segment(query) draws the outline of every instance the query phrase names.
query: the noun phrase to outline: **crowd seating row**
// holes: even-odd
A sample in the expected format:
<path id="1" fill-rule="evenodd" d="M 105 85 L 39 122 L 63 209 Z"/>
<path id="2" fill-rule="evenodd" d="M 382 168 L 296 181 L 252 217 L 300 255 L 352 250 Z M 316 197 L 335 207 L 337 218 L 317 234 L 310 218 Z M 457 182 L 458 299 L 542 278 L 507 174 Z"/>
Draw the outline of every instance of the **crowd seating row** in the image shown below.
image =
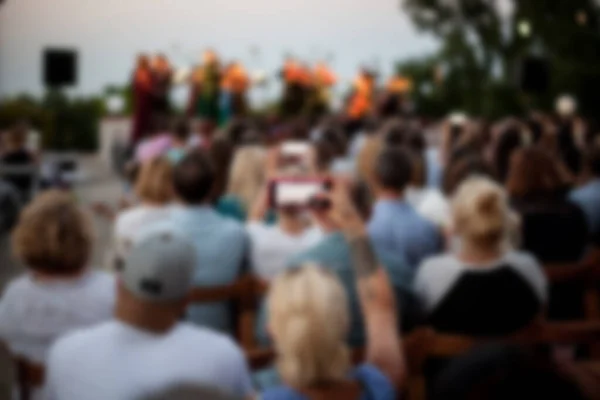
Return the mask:
<path id="1" fill-rule="evenodd" d="M 550 265 L 545 268 L 550 285 L 580 282 L 585 289 L 584 302 L 585 318 L 579 321 L 559 322 L 537 321 L 522 331 L 508 337 L 483 339 L 456 335 L 440 334 L 427 327 L 418 328 L 402 339 L 408 364 L 408 398 L 418 400 L 426 398 L 423 368 L 427 360 L 433 358 L 450 358 L 458 356 L 477 346 L 490 341 L 499 341 L 534 346 L 576 345 L 585 347 L 589 359 L 588 364 L 600 372 L 600 249 L 591 252 L 586 261 L 573 265 Z M 268 289 L 268 285 L 250 276 L 244 276 L 231 285 L 209 288 L 196 288 L 190 297 L 193 303 L 231 302 L 237 309 L 237 327 L 236 338 L 246 352 L 250 366 L 254 370 L 272 365 L 275 355 L 273 349 L 261 348 L 256 345 L 254 330 L 258 306 Z M 44 378 L 44 367 L 16 356 L 15 361 L 21 400 L 29 400 L 32 389 L 43 384 Z M 364 356 L 364 349 L 353 349 L 353 361 L 360 362 Z"/>

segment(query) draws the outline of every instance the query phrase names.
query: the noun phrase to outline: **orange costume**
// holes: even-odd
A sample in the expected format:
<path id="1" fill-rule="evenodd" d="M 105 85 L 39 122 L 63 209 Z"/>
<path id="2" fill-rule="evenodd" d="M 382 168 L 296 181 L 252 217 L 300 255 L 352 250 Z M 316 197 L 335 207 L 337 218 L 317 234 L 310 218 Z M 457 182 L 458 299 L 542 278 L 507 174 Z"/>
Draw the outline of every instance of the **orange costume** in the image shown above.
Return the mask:
<path id="1" fill-rule="evenodd" d="M 361 72 L 354 82 L 354 91 L 348 103 L 347 114 L 351 120 L 359 120 L 366 116 L 371 110 L 373 105 L 374 89 L 374 79 L 368 72 Z"/>
<path id="2" fill-rule="evenodd" d="M 225 69 L 221 83 L 221 89 L 224 96 L 225 96 L 221 104 L 221 123 L 227 122 L 232 116 L 239 116 L 245 114 L 247 108 L 246 93 L 250 86 L 250 79 L 246 70 L 240 63 L 234 62 Z"/>
<path id="3" fill-rule="evenodd" d="M 285 63 L 281 75 L 284 82 L 284 90 L 281 105 L 281 113 L 285 116 L 292 117 L 297 116 L 304 110 L 307 96 L 307 89 L 312 80 L 310 73 L 310 71 L 302 66 L 293 59 L 288 59 Z"/>

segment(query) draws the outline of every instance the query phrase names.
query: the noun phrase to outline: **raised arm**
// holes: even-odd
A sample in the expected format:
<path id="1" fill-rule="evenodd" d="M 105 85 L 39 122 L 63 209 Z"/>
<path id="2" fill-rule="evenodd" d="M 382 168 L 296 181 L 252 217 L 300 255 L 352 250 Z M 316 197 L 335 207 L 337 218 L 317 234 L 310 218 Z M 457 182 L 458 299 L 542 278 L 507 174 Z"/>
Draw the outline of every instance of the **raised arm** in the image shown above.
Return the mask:
<path id="1" fill-rule="evenodd" d="M 331 196 L 332 205 L 329 216 L 342 230 L 350 246 L 358 291 L 359 298 L 365 322 L 367 338 L 366 351 L 367 361 L 378 367 L 397 387 L 403 384 L 405 373 L 405 362 L 404 355 L 397 326 L 398 313 L 392 288 L 386 272 L 380 265 L 369 240 L 364 223 L 350 200 L 348 190 L 342 185 L 337 185 Z"/>

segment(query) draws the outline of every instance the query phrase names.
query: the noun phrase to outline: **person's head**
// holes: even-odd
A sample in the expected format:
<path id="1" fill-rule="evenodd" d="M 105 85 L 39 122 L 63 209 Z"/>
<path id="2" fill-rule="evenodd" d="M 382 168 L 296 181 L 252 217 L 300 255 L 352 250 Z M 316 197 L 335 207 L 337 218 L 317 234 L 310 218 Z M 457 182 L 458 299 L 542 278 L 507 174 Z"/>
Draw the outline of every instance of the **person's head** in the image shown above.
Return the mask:
<path id="1" fill-rule="evenodd" d="M 243 146 L 236 150 L 230 172 L 228 190 L 228 194 L 235 196 L 242 201 L 245 206 L 249 207 L 255 199 L 264 183 L 265 177 L 265 165 L 266 155 L 264 149 L 259 146 Z"/>
<path id="2" fill-rule="evenodd" d="M 404 191 L 413 178 L 413 170 L 411 157 L 409 151 L 403 148 L 388 148 L 382 150 L 375 163 L 375 181 L 377 189 L 379 193 L 383 192 L 395 195 L 402 195 Z"/>
<path id="3" fill-rule="evenodd" d="M 329 145 L 333 152 L 334 157 L 344 157 L 347 152 L 348 144 L 345 136 L 343 132 L 335 126 L 327 126 L 322 131 L 320 140 L 323 141 Z"/>
<path id="4" fill-rule="evenodd" d="M 93 239 L 91 226 L 87 216 L 78 206 L 71 194 L 56 190 L 50 190 L 39 195 L 24 209 L 12 236 L 12 246 L 13 252 L 20 261 L 34 272 L 51 276 L 76 276 L 86 268 L 91 255 Z"/>
<path id="5" fill-rule="evenodd" d="M 215 173 L 213 186 L 210 197 L 210 202 L 216 202 L 225 194 L 228 184 L 230 168 L 234 153 L 234 148 L 230 140 L 225 137 L 217 137 L 211 144 L 208 151 L 208 155 L 213 166 L 214 173 Z"/>
<path id="6" fill-rule="evenodd" d="M 200 205 L 205 204 L 210 201 L 210 194 L 213 188 L 215 175 L 213 166 L 208 156 L 202 152 L 196 151 L 188 154 L 177 164 L 174 170 L 174 184 L 175 194 L 181 202 L 187 205 Z"/>
<path id="7" fill-rule="evenodd" d="M 188 238 L 174 231 L 156 228 L 139 234 L 135 237 L 118 272 L 119 276 L 116 309 L 116 318 L 142 329 L 160 333 L 167 332 L 181 317 L 185 310 L 190 292 L 193 287 L 193 279 L 196 268 L 197 258 L 195 248 Z"/>
<path id="8" fill-rule="evenodd" d="M 6 149 L 10 151 L 21 150 L 25 148 L 27 142 L 28 132 L 28 125 L 25 123 L 19 123 L 9 130 L 6 134 L 4 145 L 5 145 Z"/>
<path id="9" fill-rule="evenodd" d="M 186 144 L 190 135 L 190 125 L 188 120 L 184 118 L 179 118 L 173 123 L 173 127 L 171 130 L 174 141 L 178 144 L 182 146 Z"/>
<path id="10" fill-rule="evenodd" d="M 349 365 L 349 355 L 345 340 L 349 327 L 349 319 L 348 302 L 344 288 L 335 276 L 327 270 L 310 265 L 285 271 L 271 284 L 267 302 L 269 317 L 269 327 L 278 357 L 277 362 L 278 370 L 286 384 L 298 388 L 302 388 L 317 384 L 324 384 L 342 380 L 346 377 Z"/>
<path id="11" fill-rule="evenodd" d="M 147 54 L 139 54 L 137 58 L 137 63 L 136 68 L 139 69 L 146 69 L 150 68 L 150 59 Z"/>
<path id="12" fill-rule="evenodd" d="M 374 191 L 375 187 L 375 165 L 377 158 L 383 147 L 383 140 L 377 135 L 371 135 L 366 139 L 364 144 L 360 150 L 357 157 L 357 167 L 356 174 L 358 178 L 366 182 L 371 190 Z"/>
<path id="13" fill-rule="evenodd" d="M 135 192 L 141 202 L 154 205 L 165 205 L 171 202 L 174 198 L 173 185 L 173 168 L 170 162 L 164 158 L 160 157 L 152 159 L 141 164 L 136 179 Z"/>
<path id="14" fill-rule="evenodd" d="M 511 158 L 509 171 L 507 176 L 506 185 L 509 195 L 513 198 L 522 198 L 550 194 L 563 188 L 565 183 L 560 174 L 557 162 L 550 154 L 539 148 L 531 147 L 516 151 Z"/>
<path id="15" fill-rule="evenodd" d="M 452 223 L 455 234 L 460 237 L 463 243 L 475 248 L 486 249 L 499 249 L 504 244 L 510 229 L 511 213 L 506 193 L 500 185 L 484 177 L 472 177 L 463 182 L 457 190 L 452 200 Z"/>
<path id="16" fill-rule="evenodd" d="M 524 134 L 521 128 L 515 124 L 508 124 L 502 131 L 498 140 L 494 156 L 494 163 L 497 176 L 501 183 L 506 181 L 510 164 L 510 160 L 513 153 L 524 146 Z"/>
<path id="17" fill-rule="evenodd" d="M 492 167 L 479 155 L 468 154 L 463 157 L 452 160 L 445 170 L 442 180 L 442 189 L 445 195 L 449 197 L 452 196 L 461 183 L 471 176 L 483 176 L 491 179 L 495 179 L 495 175 Z"/>

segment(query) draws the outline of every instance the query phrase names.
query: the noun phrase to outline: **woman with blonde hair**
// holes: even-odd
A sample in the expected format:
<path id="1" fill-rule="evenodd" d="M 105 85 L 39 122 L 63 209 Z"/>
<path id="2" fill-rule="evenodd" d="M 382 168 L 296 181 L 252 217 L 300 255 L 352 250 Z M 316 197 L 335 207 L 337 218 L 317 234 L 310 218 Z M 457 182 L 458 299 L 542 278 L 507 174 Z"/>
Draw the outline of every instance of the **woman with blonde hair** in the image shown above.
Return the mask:
<path id="1" fill-rule="evenodd" d="M 238 148 L 235 152 L 231 166 L 227 190 L 227 194 L 218 201 L 217 208 L 220 214 L 231 217 L 241 222 L 245 221 L 250 208 L 258 196 L 265 181 L 266 177 L 265 169 L 266 153 L 262 146 L 254 145 L 248 145 Z"/>
<path id="2" fill-rule="evenodd" d="M 367 398 L 373 400 L 396 399 L 396 388 L 401 387 L 405 370 L 404 359 L 397 329 L 397 312 L 393 293 L 386 273 L 380 266 L 369 242 L 364 224 L 353 206 L 344 186 L 337 183 L 334 192 L 326 196 L 331 205 L 330 209 L 319 212 L 319 217 L 340 228 L 343 232 L 351 248 L 360 303 L 363 313 L 367 334 L 366 355 L 367 363 L 352 370 L 346 338 L 349 328 L 349 317 L 348 299 L 343 287 L 334 274 L 326 269 L 311 265 L 291 269 L 282 274 L 272 283 L 268 296 L 269 329 L 273 339 L 277 355 L 276 366 L 285 386 L 267 390 L 261 395 L 261 399 Z"/>
<path id="3" fill-rule="evenodd" d="M 124 256 L 127 248 L 137 233 L 143 227 L 167 219 L 170 214 L 170 204 L 174 200 L 173 177 L 173 166 L 167 158 L 155 158 L 142 164 L 134 186 L 135 193 L 139 201 L 137 205 L 120 213 L 116 219 L 114 233 L 117 255 Z"/>
<path id="4" fill-rule="evenodd" d="M 105 321 L 112 317 L 115 294 L 115 281 L 109 274 L 92 269 L 88 265 L 92 249 L 92 233 L 90 221 L 69 193 L 54 190 L 43 193 L 35 198 L 23 212 L 12 236 L 12 250 L 16 257 L 27 269 L 26 273 L 10 283 L 0 302 L 0 338 L 16 354 L 38 363 L 44 363 L 48 349 L 57 338 L 66 332 Z"/>
<path id="5" fill-rule="evenodd" d="M 542 270 L 536 260 L 528 254 L 514 251 L 509 246 L 512 218 L 507 196 L 503 188 L 491 180 L 481 177 L 472 177 L 463 182 L 454 195 L 451 207 L 455 249 L 447 254 L 428 259 L 420 266 L 415 283 L 415 288 L 431 325 L 441 331 L 471 335 L 491 336 L 507 334 L 524 327 L 541 314 L 547 300 L 547 282 Z"/>

